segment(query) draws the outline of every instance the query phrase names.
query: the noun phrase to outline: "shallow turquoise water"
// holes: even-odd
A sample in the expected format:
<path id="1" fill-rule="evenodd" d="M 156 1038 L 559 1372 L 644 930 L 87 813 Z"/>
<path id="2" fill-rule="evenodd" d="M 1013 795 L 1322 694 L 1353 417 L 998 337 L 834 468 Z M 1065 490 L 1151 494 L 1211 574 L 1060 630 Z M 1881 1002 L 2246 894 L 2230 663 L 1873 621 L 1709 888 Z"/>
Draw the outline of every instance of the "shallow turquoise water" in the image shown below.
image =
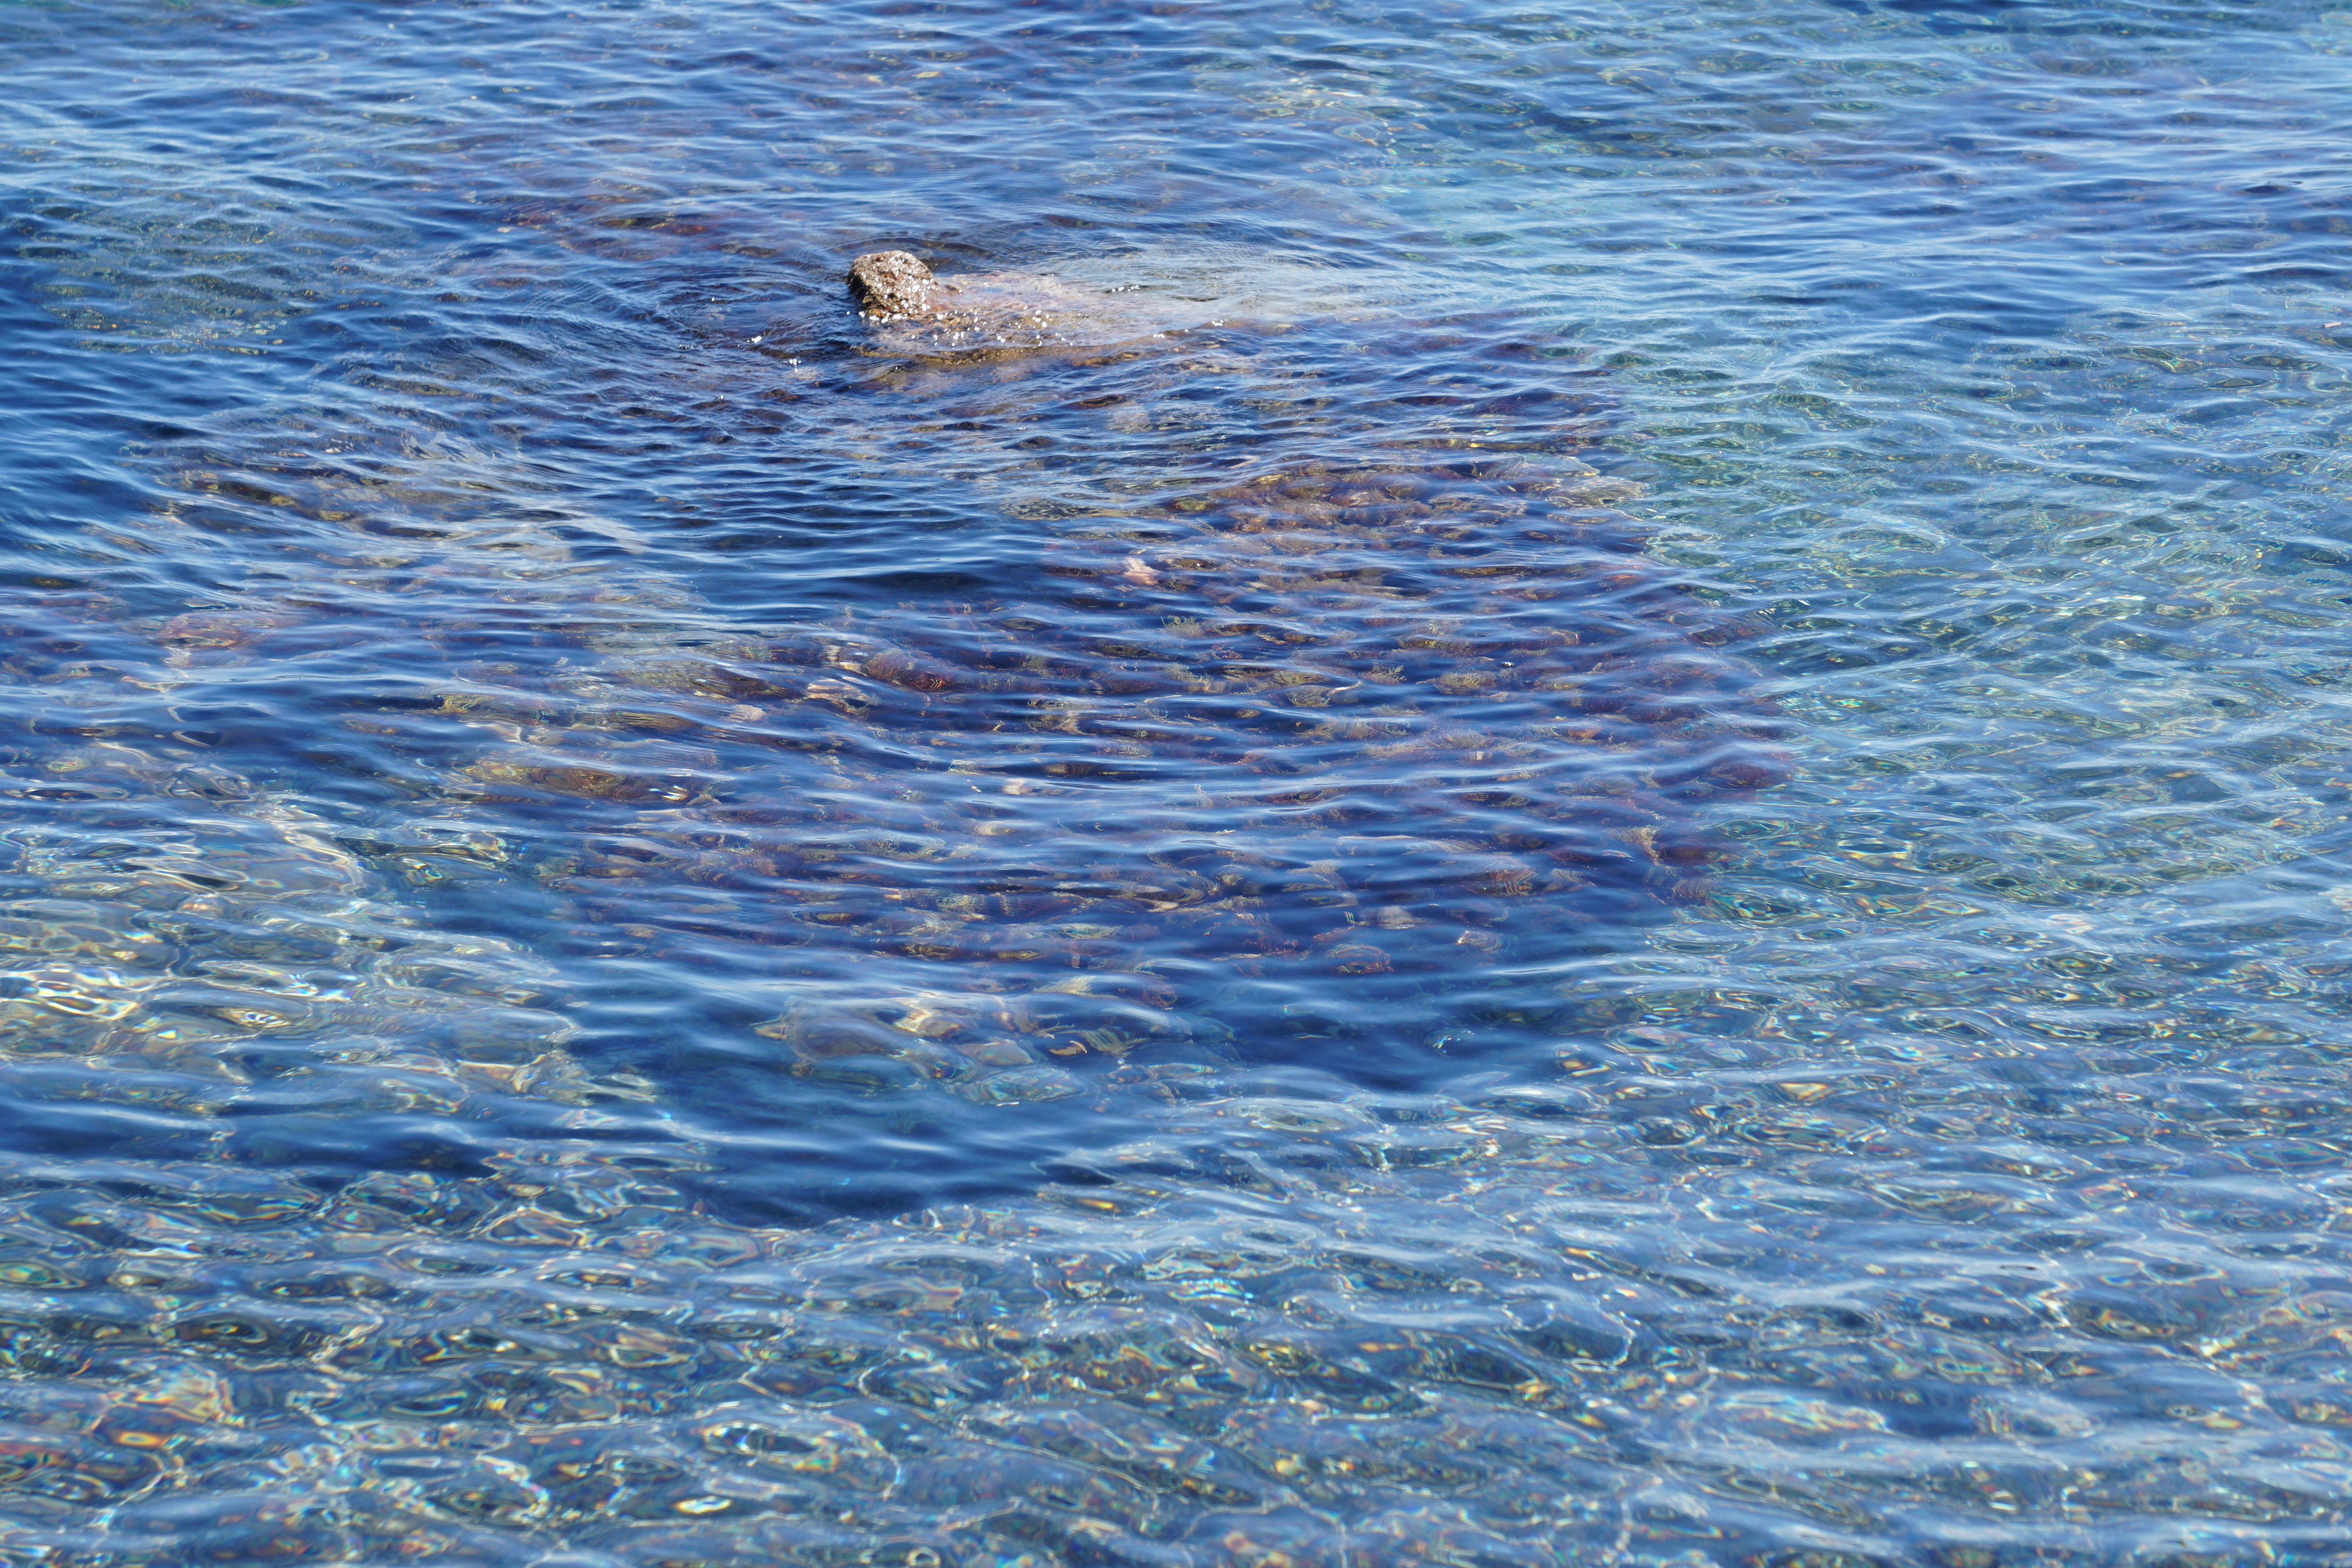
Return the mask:
<path id="1" fill-rule="evenodd" d="M 2352 11 L 1843 1 L 1766 6 L 17 6 L 0 13 L 5 593 L 1 696 L 0 1561 L 47 1563 L 1763 1564 L 2337 1563 L 2352 1536 L 2352 1364 L 2344 1352 L 2347 551 L 2342 522 Z M 980 355 L 910 352 L 849 311 L 843 267 L 890 246 L 957 273 L 1053 270 L 1134 315 Z"/>

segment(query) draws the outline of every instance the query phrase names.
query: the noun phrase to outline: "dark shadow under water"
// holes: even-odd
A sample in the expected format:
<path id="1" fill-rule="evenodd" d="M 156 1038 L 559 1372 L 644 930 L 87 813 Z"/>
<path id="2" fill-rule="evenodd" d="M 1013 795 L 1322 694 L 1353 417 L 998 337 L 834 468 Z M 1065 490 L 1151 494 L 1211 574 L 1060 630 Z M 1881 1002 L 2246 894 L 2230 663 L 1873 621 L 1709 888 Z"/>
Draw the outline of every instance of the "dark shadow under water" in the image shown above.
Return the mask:
<path id="1" fill-rule="evenodd" d="M 331 1177 L 378 1168 L 387 1149 L 456 1171 L 479 1168 L 464 1124 L 509 1110 L 372 1107 L 355 1126 L 311 1092 L 327 1040 L 370 987 L 340 972 L 289 983 L 289 965 L 353 963 L 350 936 L 221 936 L 189 916 L 203 905 L 316 880 L 420 914 L 484 974 L 365 1032 L 431 1039 L 446 1072 L 531 1102 L 604 1105 L 609 1135 L 691 1142 L 694 1186 L 729 1216 L 790 1221 L 1025 1187 L 1045 1158 L 1116 1136 L 1150 1106 L 1268 1068 L 1399 1091 L 1550 1061 L 1566 1010 L 1559 968 L 1696 891 L 1712 845 L 1697 817 L 1779 777 L 1773 720 L 1722 645 L 1750 630 L 1643 557 L 1644 528 L 1612 504 L 1639 491 L 1576 455 L 1610 456 L 1604 390 L 1507 317 L 1195 330 L 1130 343 L 923 358 L 885 351 L 835 311 L 769 336 L 798 352 L 698 349 L 665 370 L 706 440 L 636 457 L 738 506 L 656 532 L 613 520 L 563 484 L 567 448 L 607 474 L 671 420 L 643 385 L 538 411 L 562 439 L 499 449 L 388 418 L 383 402 L 287 410 L 155 451 L 175 493 L 143 544 L 189 559 L 226 542 L 247 570 L 214 572 L 219 606 L 161 617 L 102 591 L 42 592 L 18 614 L 16 774 L 51 780 L 27 858 L 113 855 L 105 914 L 160 971 L 228 991 L 177 1004 L 244 1030 L 181 1048 L 250 1080 L 218 1107 L 238 1145 Z M 222 872 L 183 819 L 192 791 L 302 873 Z M 160 1029 L 145 999 L 104 1003 L 100 1055 Z M 961 511 L 954 528 L 859 515 L 890 488 L 903 503 Z M 28 868 L 27 896 L 67 891 Z"/>

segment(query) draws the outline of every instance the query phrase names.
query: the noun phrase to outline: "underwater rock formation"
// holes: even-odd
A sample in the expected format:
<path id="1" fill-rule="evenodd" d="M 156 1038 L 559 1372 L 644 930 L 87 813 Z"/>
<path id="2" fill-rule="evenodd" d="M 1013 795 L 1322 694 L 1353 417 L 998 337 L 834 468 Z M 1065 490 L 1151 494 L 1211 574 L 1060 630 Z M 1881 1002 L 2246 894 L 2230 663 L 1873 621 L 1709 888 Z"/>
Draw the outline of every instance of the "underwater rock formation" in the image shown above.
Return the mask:
<path id="1" fill-rule="evenodd" d="M 1599 1298 L 1557 1247 L 1533 1273 L 1474 1198 L 1521 1216 L 1612 1127 L 1571 1089 L 1454 1103 L 1234 1098 L 1231 1069 L 1288 1059 L 1364 1082 L 1458 1073 L 1442 1029 L 1469 1010 L 1548 1021 L 1564 1006 L 1555 961 L 1698 895 L 1712 847 L 1704 814 L 1780 777 L 1773 714 L 1725 647 L 1748 630 L 1646 552 L 1630 483 L 1596 468 L 1610 411 L 1577 371 L 1496 326 L 1188 337 L 1179 344 L 893 361 L 885 323 L 823 368 L 756 361 L 730 373 L 802 423 L 746 467 L 762 495 L 799 451 L 842 452 L 794 500 L 846 514 L 912 573 L 761 615 L 657 563 L 691 558 L 571 497 L 562 465 L 331 412 L 223 430 L 171 455 L 171 502 L 142 523 L 156 556 L 250 555 L 203 594 L 50 596 L 9 618 L 0 1083 L 42 1108 L 0 1170 L 12 1454 L 0 1554 L 100 1564 L 296 1556 L 507 1563 L 547 1549 L 637 1562 L 1318 1561 L 1339 1516 L 1365 1550 L 1523 1561 L 1563 1525 L 1517 1512 L 1603 1397 L 1668 1399 L 1648 1363 L 1682 1297 Z M 786 1149 L 837 1146 L 853 1104 L 900 1134 L 961 1120 L 1072 1182 L 1026 1218 L 947 1210 L 958 1172 L 923 1168 L 919 1222 L 807 1228 Z M 932 573 L 941 540 L 885 524 L 866 453 L 928 440 L 980 472 L 957 499 L 989 524 L 976 570 Z M 1527 1304 L 1531 1280 L 1557 1302 L 1472 1338 L 1338 1318 L 1293 1262 L 1373 1288 Z M 1394 1214 L 1422 1201 L 1463 1247 L 1396 1254 Z M 1449 1166 L 1503 1151 L 1534 1173 L 1500 1198 Z M 1205 1240 L 1199 1214 L 1231 1200 L 1281 1228 Z M 1018 1119 L 1055 1100 L 1085 1108 L 1055 1145 Z M 1091 475 L 1044 466 L 1055 448 L 1130 454 Z M 1642 1465 L 1594 1468 L 1594 1494 L 1646 1484 Z M 1140 1222 L 1122 1207 L 1159 1182 L 1170 1211 Z M 1452 1489 L 1481 1511 L 1449 1521 L 1422 1500 Z M 894 1200 L 879 1162 L 854 1185 Z"/>
<path id="2" fill-rule="evenodd" d="M 1431 978 L 1694 894 L 1708 841 L 1686 824 L 1688 802 L 1745 792 L 1779 777 L 1767 716 L 1741 705 L 1748 673 L 1704 641 L 1727 628 L 1639 556 L 1640 529 L 1598 501 L 1617 488 L 1573 462 L 1478 475 L 1464 467 L 1290 469 L 1066 526 L 1023 600 L 896 615 L 610 663 L 593 677 L 608 730 L 542 729 L 535 752 L 500 749 L 467 768 L 486 791 L 509 800 L 625 802 L 639 809 L 632 849 L 583 856 L 561 876 L 590 920 L 762 942 L 803 973 L 772 1024 L 804 1072 L 883 1083 L 909 1073 L 995 1098 L 1076 1092 L 1067 1069 L 1090 1060 L 1120 1075 L 1197 1063 L 1188 1012 L 1238 982 L 1329 976 L 1404 1010 Z M 679 745 L 709 747 L 696 768 Z"/>
<path id="3" fill-rule="evenodd" d="M 1402 1083 L 1434 1066 L 1429 1043 L 1476 996 L 1700 894 L 1713 842 L 1697 816 L 1781 777 L 1775 718 L 1726 645 L 1749 631 L 1643 553 L 1649 528 L 1616 507 L 1639 488 L 1570 454 L 1606 428 L 1589 393 L 1453 394 L 1467 415 L 1434 421 L 1417 389 L 1383 437 L 1217 455 L 1214 482 L 1187 463 L 1007 519 L 1027 540 L 987 588 L 866 599 L 829 617 L 748 627 L 709 612 L 693 587 L 613 559 L 643 544 L 626 529 L 525 497 L 491 465 L 458 455 L 188 475 L 191 489 L 270 496 L 323 532 L 327 576 L 410 606 L 398 703 L 362 702 L 342 726 L 409 800 L 383 829 L 344 833 L 431 900 L 477 886 L 577 954 L 692 969 L 734 1010 L 695 1021 L 678 1052 L 743 1115 L 822 1124 L 841 1098 L 929 1088 L 981 1109 L 1172 1082 L 1302 1051 L 1323 1069 Z M 1240 333 L 1202 354 L 1018 359 L 989 440 L 1010 444 L 1038 400 L 1117 436 L 1198 386 L 1264 387 L 1288 374 L 1328 399 L 1337 376 L 1506 352 L 1496 381 L 1525 389 L 1526 360 L 1480 332 L 1377 338 L 1290 371 Z M 151 632 L 175 680 L 234 680 L 317 637 L 318 590 L 289 594 L 282 575 L 245 609 L 184 613 Z M 953 365 L 914 389 L 884 374 L 836 393 L 845 415 L 866 423 L 973 391 Z M 1561 999 L 1522 984 L 1488 1009 L 1540 1021 Z"/>

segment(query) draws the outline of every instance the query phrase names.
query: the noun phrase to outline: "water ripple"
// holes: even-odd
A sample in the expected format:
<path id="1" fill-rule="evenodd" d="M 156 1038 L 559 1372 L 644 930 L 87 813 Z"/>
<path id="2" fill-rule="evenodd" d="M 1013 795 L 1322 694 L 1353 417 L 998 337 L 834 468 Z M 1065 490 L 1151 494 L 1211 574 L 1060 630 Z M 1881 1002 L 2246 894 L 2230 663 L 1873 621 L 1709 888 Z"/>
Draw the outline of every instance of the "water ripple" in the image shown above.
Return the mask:
<path id="1" fill-rule="evenodd" d="M 751 7 L 16 8 L 0 19 L 9 404 L 0 678 L 0 1556 L 30 1563 L 2323 1563 L 2344 1539 L 2345 622 L 2343 23 L 2321 8 L 1886 0 L 1396 13 L 1366 5 Z M 960 273 L 1053 271 L 1174 338 L 944 357 L 874 337 L 839 292 L 849 256 L 889 246 Z"/>

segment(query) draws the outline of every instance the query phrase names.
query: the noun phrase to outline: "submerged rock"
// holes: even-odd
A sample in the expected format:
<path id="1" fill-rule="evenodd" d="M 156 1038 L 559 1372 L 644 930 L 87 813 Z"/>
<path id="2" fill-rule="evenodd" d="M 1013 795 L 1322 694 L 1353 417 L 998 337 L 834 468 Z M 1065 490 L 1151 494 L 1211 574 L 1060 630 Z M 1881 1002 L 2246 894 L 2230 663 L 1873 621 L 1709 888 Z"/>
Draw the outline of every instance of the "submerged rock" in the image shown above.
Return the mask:
<path id="1" fill-rule="evenodd" d="M 1146 1098 L 1243 1061 L 1304 1054 L 1327 1070 L 1400 1080 L 1434 1070 L 1468 983 L 1489 1016 L 1539 1031 L 1568 1004 L 1547 976 L 1600 936 L 1704 895 L 1710 806 L 1774 784 L 1787 767 L 1752 672 L 1720 650 L 1747 631 L 1643 550 L 1649 529 L 1615 507 L 1640 488 L 1570 455 L 1597 449 L 1608 410 L 1576 367 L 1487 317 L 1462 326 L 1202 333 L 1171 352 L 953 354 L 887 369 L 793 406 L 868 434 L 877 419 L 973 454 L 989 477 L 1040 471 L 1031 453 L 1117 444 L 1139 457 L 1093 489 L 1004 498 L 1002 542 L 964 585 L 860 597 L 834 615 L 752 625 L 712 612 L 691 584 L 610 562 L 635 536 L 543 495 L 531 469 L 446 444 L 352 463 L 190 473 L 192 493 L 257 496 L 333 538 L 317 590 L 289 595 L 282 563 L 231 612 L 183 614 L 142 633 L 178 704 L 316 637 L 320 592 L 396 594 L 404 613 L 384 652 L 412 674 L 384 706 L 344 718 L 336 749 L 394 782 L 402 800 L 368 831 L 369 867 L 460 908 L 483 898 L 572 951 L 698 974 L 726 990 L 732 1019 L 678 1044 L 747 1121 L 823 1122 L 846 1099 L 925 1089 L 992 1116 L 1010 1104 L 1123 1090 Z M 950 346 L 986 305 L 1066 286 L 1006 273 L 942 283 L 907 253 L 873 254 L 852 275 L 878 327 Z M 1246 257 L 1187 276 L 1167 262 L 1115 262 L 1152 281 L 1133 295 L 1067 288 L 1105 332 L 1139 295 L 1236 298 Z M 1303 294 L 1277 261 L 1252 281 Z"/>
<path id="2" fill-rule="evenodd" d="M 792 462 L 790 525 L 856 528 L 887 566 L 970 565 L 838 591 L 871 558 L 807 555 L 807 603 L 728 605 L 732 555 L 704 555 L 701 582 L 664 577 L 635 532 L 596 514 L 564 465 L 469 449 L 437 433 L 265 423 L 187 465 L 153 534 L 184 551 L 261 540 L 205 606 L 18 603 L 0 642 L 16 706 L 0 731 L 0 1086 L 41 1107 L 0 1169 L 1 1378 L 0 1559 L 113 1568 L 182 1560 L 822 1563 L 1333 1562 L 1533 1562 L 1588 1521 L 1529 1510 L 1574 1458 L 1580 1511 L 1651 1485 L 1649 1460 L 1613 1465 L 1600 1420 L 1680 1425 L 1686 1394 L 1641 1360 L 1697 1312 L 1651 1251 L 1596 1265 L 1572 1215 L 1547 1234 L 1521 1217 L 1676 1179 L 1581 1089 L 1483 1103 L 1228 1092 L 1235 1059 L 1413 1079 L 1465 1016 L 1572 1032 L 1561 949 L 1699 889 L 1707 804 L 1772 784 L 1783 766 L 1748 670 L 1716 649 L 1741 629 L 1644 551 L 1627 483 L 1579 460 L 1605 411 L 1568 365 L 1486 322 L 1475 332 L 1231 334 L 1197 351 L 961 355 L 884 367 L 854 351 L 723 407 L 726 461 L 765 502 Z M 866 302 L 937 307 L 878 327 L 940 345 L 1017 298 L 1031 333 L 1112 334 L 1216 294 L 1206 277 L 1125 295 L 1010 275 L 946 284 L 877 265 Z M 867 455 L 928 443 L 992 521 L 946 551 L 901 517 L 909 474 Z M 1055 1191 L 1024 1210 L 951 1207 L 962 1170 L 1003 1148 L 1063 1156 Z M 899 1202 L 858 1125 L 924 1150 L 904 1223 L 788 1228 L 821 1205 Z M 684 400 L 632 393 L 618 430 Z M 678 498 L 730 493 L 706 466 Z"/>

